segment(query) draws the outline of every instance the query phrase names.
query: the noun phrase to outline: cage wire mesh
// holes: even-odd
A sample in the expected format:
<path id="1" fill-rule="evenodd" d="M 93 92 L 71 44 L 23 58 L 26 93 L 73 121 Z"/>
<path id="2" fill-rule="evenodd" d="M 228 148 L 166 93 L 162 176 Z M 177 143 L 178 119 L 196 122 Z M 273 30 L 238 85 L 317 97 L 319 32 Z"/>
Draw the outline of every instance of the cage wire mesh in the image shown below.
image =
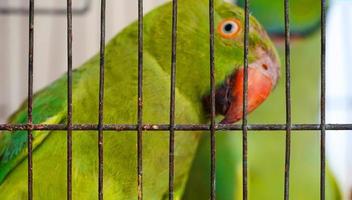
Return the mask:
<path id="1" fill-rule="evenodd" d="M 210 177 L 210 199 L 216 199 L 215 183 L 216 177 L 216 144 L 215 135 L 218 130 L 242 131 L 242 177 L 243 199 L 248 199 L 248 143 L 247 136 L 249 130 L 266 131 L 286 131 L 284 190 L 284 199 L 289 199 L 291 144 L 291 134 L 296 130 L 320 131 L 320 199 L 325 199 L 325 130 L 352 130 L 352 124 L 326 124 L 325 119 L 325 46 L 326 36 L 325 32 L 326 0 L 321 0 L 321 67 L 320 124 L 293 124 L 291 118 L 291 95 L 290 52 L 289 0 L 284 0 L 285 32 L 285 80 L 286 124 L 248 124 L 247 118 L 248 78 L 248 50 L 249 43 L 248 39 L 249 29 L 249 0 L 245 1 L 244 52 L 244 56 L 243 115 L 242 124 L 225 125 L 215 123 L 215 111 L 214 36 L 214 0 L 209 0 L 209 36 L 210 56 L 209 65 L 210 69 L 211 115 L 209 124 L 175 124 L 175 88 L 177 61 L 176 49 L 177 31 L 177 0 L 173 0 L 172 13 L 172 40 L 171 49 L 172 55 L 171 64 L 170 112 L 168 124 L 144 124 L 142 116 L 143 110 L 143 0 L 138 0 L 138 67 L 138 98 L 135 103 L 138 108 L 138 119 L 136 124 L 104 124 L 103 114 L 104 110 L 104 82 L 105 52 L 106 0 L 100 0 L 100 58 L 99 91 L 98 124 L 72 124 L 72 117 L 72 15 L 76 12 L 80 13 L 89 8 L 89 0 L 82 10 L 76 11 L 72 8 L 72 0 L 67 0 L 66 10 L 46 11 L 35 10 L 35 0 L 29 0 L 29 9 L 9 10 L 0 9 L 1 14 L 14 12 L 29 15 L 28 30 L 29 37 L 28 60 L 28 119 L 27 124 L 0 124 L 0 130 L 28 130 L 28 199 L 33 199 L 33 161 L 32 153 L 33 139 L 33 131 L 40 130 L 67 130 L 67 199 L 72 199 L 72 131 L 92 130 L 98 132 L 99 177 L 97 185 L 98 189 L 98 199 L 103 199 L 104 167 L 103 149 L 104 150 L 103 131 L 137 131 L 137 167 L 136 171 L 138 196 L 139 200 L 143 199 L 143 167 L 142 163 L 143 157 L 143 131 L 169 131 L 169 190 L 168 195 L 169 199 L 174 199 L 174 140 L 176 131 L 188 131 L 192 130 L 209 131 L 210 139 L 211 172 Z M 33 104 L 33 80 L 34 30 L 35 12 L 44 14 L 49 13 L 66 14 L 67 22 L 67 124 L 33 124 L 32 108 Z"/>

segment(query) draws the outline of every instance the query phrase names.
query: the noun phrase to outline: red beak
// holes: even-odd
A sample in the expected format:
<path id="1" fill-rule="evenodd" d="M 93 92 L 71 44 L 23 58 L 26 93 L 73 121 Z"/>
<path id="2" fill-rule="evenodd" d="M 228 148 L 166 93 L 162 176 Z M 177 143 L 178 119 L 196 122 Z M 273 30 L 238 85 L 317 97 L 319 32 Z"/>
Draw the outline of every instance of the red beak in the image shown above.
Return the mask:
<path id="1" fill-rule="evenodd" d="M 271 78 L 256 68 L 248 67 L 248 84 L 247 107 L 247 113 L 249 113 L 258 107 L 270 94 L 273 87 L 273 82 Z M 233 86 L 230 92 L 232 98 L 229 107 L 225 113 L 225 117 L 220 123 L 224 124 L 228 124 L 233 123 L 238 121 L 242 118 L 243 114 L 243 87 L 244 69 L 242 68 L 235 72 L 234 76 L 231 79 L 229 84 Z"/>
<path id="2" fill-rule="evenodd" d="M 260 59 L 248 65 L 248 84 L 247 107 L 246 112 L 250 113 L 265 101 L 277 83 L 279 77 L 280 69 L 277 56 L 273 54 L 268 53 L 261 49 L 257 49 L 256 53 Z M 215 94 L 215 102 L 216 114 L 224 115 L 224 119 L 219 123 L 226 124 L 230 124 L 239 121 L 243 116 L 243 88 L 244 68 L 242 67 L 234 72 L 232 75 L 227 78 L 225 82 L 216 89 Z M 209 111 L 210 105 L 210 96 L 205 96 L 204 101 L 205 109 Z"/>

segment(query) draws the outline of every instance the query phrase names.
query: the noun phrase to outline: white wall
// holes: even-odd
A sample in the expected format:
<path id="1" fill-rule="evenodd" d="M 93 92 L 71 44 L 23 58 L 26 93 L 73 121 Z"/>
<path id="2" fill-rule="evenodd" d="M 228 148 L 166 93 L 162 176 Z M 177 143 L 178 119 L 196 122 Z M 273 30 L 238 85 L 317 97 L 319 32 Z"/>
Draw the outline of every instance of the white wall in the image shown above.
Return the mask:
<path id="1" fill-rule="evenodd" d="M 326 61 L 327 67 L 327 84 L 326 88 L 327 90 L 326 109 L 327 123 L 352 123 L 352 92 L 351 88 L 352 82 L 351 78 L 352 70 L 351 66 L 352 48 L 352 41 L 350 37 L 352 33 L 352 15 L 351 11 L 352 7 L 352 2 L 343 0 L 334 0 L 331 4 L 327 20 L 327 57 Z M 352 158 L 351 154 L 352 148 L 352 138 L 351 131 L 327 131 L 327 156 L 332 170 L 343 193 L 343 200 L 351 199 L 352 177 Z"/>
<path id="2" fill-rule="evenodd" d="M 28 28 L 28 16 L 24 15 L 0 15 L 0 123 L 4 123 L 8 115 L 15 111 L 16 109 L 27 96 Z M 34 87 L 36 91 L 53 81 L 65 72 L 67 66 L 66 49 L 66 16 L 36 15 L 35 20 L 34 81 Z M 92 0 L 91 9 L 85 15 L 79 16 L 73 16 L 73 65 L 78 66 L 83 62 L 94 54 L 99 51 L 100 9 L 100 0 Z M 107 41 L 122 28 L 137 18 L 137 0 L 107 0 L 106 20 L 106 31 Z M 66 4 L 66 0 L 36 0 L 35 3 L 36 8 L 48 7 L 65 8 Z M 28 0 L 0 0 L 0 8 L 8 7 L 10 6 L 14 8 L 21 6 L 25 8 L 28 7 Z M 144 0 L 144 11 L 147 12 L 154 7 L 168 0 Z M 78 7 L 86 0 L 74 0 L 74 7 Z"/>

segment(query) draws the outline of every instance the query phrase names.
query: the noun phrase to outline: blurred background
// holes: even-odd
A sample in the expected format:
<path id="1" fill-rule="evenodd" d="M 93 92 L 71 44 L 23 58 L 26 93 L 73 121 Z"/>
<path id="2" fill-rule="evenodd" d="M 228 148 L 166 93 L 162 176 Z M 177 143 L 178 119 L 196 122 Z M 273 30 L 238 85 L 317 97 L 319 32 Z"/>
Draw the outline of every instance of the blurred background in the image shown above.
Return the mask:
<path id="1" fill-rule="evenodd" d="M 291 57 L 292 83 L 292 123 L 319 123 L 320 55 L 320 0 L 290 0 L 292 45 Z M 5 123 L 8 116 L 15 111 L 27 96 L 28 31 L 27 0 L 0 0 L 0 123 Z M 327 123 L 352 123 L 351 107 L 352 91 L 350 87 L 352 70 L 349 63 L 352 56 L 352 41 L 350 37 L 352 33 L 352 26 L 351 1 L 343 0 L 331 0 L 329 4 L 327 23 Z M 66 19 L 65 11 L 66 7 L 66 1 L 50 0 L 36 0 L 34 63 L 34 89 L 37 91 L 50 83 L 66 72 L 67 64 Z M 280 134 L 270 133 L 252 134 L 249 138 L 249 156 L 250 172 L 257 177 L 251 184 L 252 197 L 259 195 L 265 199 L 276 199 L 283 196 L 284 133 Z M 294 134 L 292 142 L 291 181 L 292 199 L 301 199 L 306 196 L 311 197 L 303 199 L 317 199 L 319 195 L 319 132 L 305 132 L 305 134 Z M 74 0 L 73 5 L 74 12 L 73 19 L 73 66 L 77 67 L 99 51 L 100 9 L 100 1 L 94 0 Z M 347 131 L 329 131 L 327 135 L 327 153 L 329 161 L 328 166 L 342 193 L 342 199 L 350 199 L 352 180 L 352 156 L 348 153 L 352 151 L 352 135 Z M 274 40 L 281 56 L 282 65 L 284 68 L 284 51 L 283 0 L 272 0 L 270 7 L 267 0 L 256 0 L 251 2 L 251 11 L 266 28 Z M 127 0 L 121 1 L 112 0 L 107 1 L 106 32 L 107 41 L 128 24 L 137 18 L 137 1 Z M 279 86 L 266 103 L 250 116 L 250 123 L 285 123 L 284 74 L 283 69 Z M 239 161 L 241 149 L 240 138 L 223 138 L 231 148 L 235 148 L 236 152 L 230 155 Z M 144 4 L 144 13 L 168 0 L 146 0 Z M 240 192 L 221 184 L 221 179 L 217 185 L 223 189 L 230 189 L 239 198 Z M 217 172 L 219 178 L 229 177 L 227 172 Z M 222 160 L 220 148 L 218 161 L 227 164 L 228 160 Z M 237 0 L 238 5 L 243 6 L 243 0 Z M 230 194 L 224 191 L 220 194 Z"/>

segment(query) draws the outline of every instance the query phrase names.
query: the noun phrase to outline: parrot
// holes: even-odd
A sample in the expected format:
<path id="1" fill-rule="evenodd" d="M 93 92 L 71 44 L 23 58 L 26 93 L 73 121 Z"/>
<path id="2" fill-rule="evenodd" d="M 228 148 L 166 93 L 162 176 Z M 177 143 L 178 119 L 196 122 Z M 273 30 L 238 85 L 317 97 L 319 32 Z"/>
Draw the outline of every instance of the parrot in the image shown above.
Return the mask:
<path id="1" fill-rule="evenodd" d="M 320 18 L 321 0 L 295 0 L 293 1 L 289 1 L 289 5 L 290 29 L 291 37 L 296 39 L 309 36 L 315 33 L 320 27 Z M 262 24 L 266 29 L 271 36 L 275 36 L 276 39 L 283 39 L 285 35 L 284 16 L 284 0 L 272 0 L 268 5 L 268 1 L 262 0 L 257 0 L 255 1 L 250 1 L 250 9 L 254 16 L 259 19 Z M 244 6 L 244 0 L 234 0 L 238 5 L 242 7 Z"/>
<path id="2" fill-rule="evenodd" d="M 309 36 L 301 39 L 291 41 L 291 113 L 293 124 L 319 124 L 320 88 L 320 31 L 316 31 Z M 284 195 L 285 145 L 285 131 L 248 131 L 248 198 L 266 200 L 283 199 Z M 320 131 L 291 131 L 291 146 L 289 195 L 290 199 L 320 199 Z M 235 200 L 242 199 L 242 138 L 241 131 L 219 131 L 216 137 L 216 197 L 220 200 Z M 208 199 L 210 188 L 210 144 L 209 137 L 203 137 L 198 148 L 184 195 L 184 200 L 199 199 Z M 286 124 L 285 105 L 285 81 L 280 81 L 277 85 L 275 91 L 255 112 L 248 116 L 248 124 Z M 325 189 L 326 199 L 333 200 L 342 200 L 341 187 L 337 184 L 336 176 L 331 169 L 331 163 L 327 159 L 326 164 L 326 184 Z M 285 64 L 285 46 L 283 42 L 275 40 L 275 45 L 280 57 L 280 62 Z M 284 67 L 281 74 L 285 73 Z M 253 11 L 254 17 L 257 12 Z"/>
<path id="3" fill-rule="evenodd" d="M 179 0 L 178 5 L 176 79 L 175 124 L 203 124 L 209 122 L 210 67 L 209 20 L 209 0 Z M 244 11 L 235 5 L 219 0 L 214 0 L 214 36 L 216 113 L 223 116 L 221 122 L 228 124 L 238 121 L 242 115 L 242 96 L 244 68 L 243 64 L 244 50 Z M 144 16 L 143 41 L 143 124 L 169 124 L 172 17 L 172 2 L 156 8 Z M 137 124 L 138 74 L 138 22 L 134 22 L 115 36 L 107 43 L 105 51 L 104 124 Z M 55 131 L 33 131 L 33 198 L 38 199 L 65 199 L 67 190 L 67 148 L 66 131 Z M 137 199 L 137 137 L 135 131 L 104 131 L 104 183 L 103 190 L 105 199 Z M 251 16 L 249 32 L 248 101 L 247 113 L 253 111 L 264 102 L 278 83 L 280 72 L 280 61 L 275 47 L 264 29 L 255 18 Z M 27 131 L 3 131 L 0 135 L 0 195 L 2 200 L 27 199 Z M 72 199 L 96 199 L 98 195 L 98 142 L 97 131 L 72 131 Z M 168 195 L 168 174 L 169 136 L 167 131 L 143 131 L 143 199 L 166 199 Z M 100 57 L 98 53 L 73 72 L 72 96 L 73 116 L 73 124 L 93 124 L 98 122 L 99 67 Z M 33 124 L 65 124 L 67 120 L 67 75 L 63 76 L 35 94 L 33 101 Z M 175 153 L 174 199 L 181 199 L 184 192 L 199 141 L 210 133 L 206 131 L 176 131 L 175 136 Z M 9 119 L 9 123 L 22 124 L 27 122 L 27 100 Z"/>

